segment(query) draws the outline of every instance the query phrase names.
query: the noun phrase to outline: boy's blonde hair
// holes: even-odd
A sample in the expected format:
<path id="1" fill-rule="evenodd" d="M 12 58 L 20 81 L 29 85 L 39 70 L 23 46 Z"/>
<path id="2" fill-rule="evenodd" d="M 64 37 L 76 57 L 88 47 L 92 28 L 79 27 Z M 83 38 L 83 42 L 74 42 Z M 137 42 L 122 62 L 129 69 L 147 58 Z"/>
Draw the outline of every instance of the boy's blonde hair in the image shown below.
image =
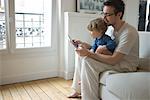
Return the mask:
<path id="1" fill-rule="evenodd" d="M 94 31 L 101 32 L 105 33 L 105 32 L 107 29 L 107 25 L 103 19 L 101 18 L 97 18 L 95 19 L 90 21 L 89 26 L 88 24 L 87 29 L 90 31 Z"/>

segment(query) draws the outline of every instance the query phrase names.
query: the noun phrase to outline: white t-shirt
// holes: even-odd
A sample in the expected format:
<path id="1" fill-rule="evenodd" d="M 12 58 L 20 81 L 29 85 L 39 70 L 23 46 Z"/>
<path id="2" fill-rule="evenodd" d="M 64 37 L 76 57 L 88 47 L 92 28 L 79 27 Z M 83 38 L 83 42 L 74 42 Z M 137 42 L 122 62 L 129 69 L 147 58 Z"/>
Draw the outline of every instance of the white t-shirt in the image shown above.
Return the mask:
<path id="1" fill-rule="evenodd" d="M 115 39 L 117 44 L 118 44 L 115 50 L 115 52 L 119 52 L 123 54 L 125 54 L 125 56 L 121 62 L 120 61 L 120 66 L 126 68 L 127 68 L 132 71 L 135 70 L 136 66 L 137 67 L 139 63 L 139 36 L 137 30 L 133 27 L 127 23 L 124 23 L 120 30 L 118 32 L 114 32 Z"/>

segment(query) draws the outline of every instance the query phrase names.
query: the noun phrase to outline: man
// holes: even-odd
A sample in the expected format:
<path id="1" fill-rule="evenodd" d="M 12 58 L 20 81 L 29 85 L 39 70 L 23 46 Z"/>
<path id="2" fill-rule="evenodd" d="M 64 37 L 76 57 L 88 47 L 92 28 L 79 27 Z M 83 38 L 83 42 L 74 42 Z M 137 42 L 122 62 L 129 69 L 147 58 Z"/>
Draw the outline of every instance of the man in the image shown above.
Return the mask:
<path id="1" fill-rule="evenodd" d="M 104 20 L 108 25 L 112 25 L 114 28 L 114 34 L 117 45 L 116 49 L 112 55 L 109 55 L 99 54 L 97 49 L 96 53 L 93 53 L 89 51 L 90 46 L 87 44 L 79 41 L 75 42 L 79 44 L 79 48 L 76 49 L 76 51 L 79 56 L 79 62 L 77 67 L 76 65 L 74 76 L 72 87 L 75 91 L 70 97 L 77 97 L 81 92 L 82 100 L 99 100 L 98 96 L 99 96 L 98 92 L 99 86 L 99 74 L 107 70 L 113 70 L 121 72 L 128 71 L 135 71 L 137 66 L 138 66 L 139 56 L 139 38 L 138 33 L 135 28 L 134 28 L 130 25 L 124 21 L 123 22 L 122 18 L 124 14 L 125 5 L 123 1 L 121 0 L 108 0 L 104 2 L 103 13 Z M 79 82 L 81 79 L 81 85 L 78 84 L 78 80 Z M 104 50 L 107 49 L 105 48 L 107 47 L 100 48 Z"/>

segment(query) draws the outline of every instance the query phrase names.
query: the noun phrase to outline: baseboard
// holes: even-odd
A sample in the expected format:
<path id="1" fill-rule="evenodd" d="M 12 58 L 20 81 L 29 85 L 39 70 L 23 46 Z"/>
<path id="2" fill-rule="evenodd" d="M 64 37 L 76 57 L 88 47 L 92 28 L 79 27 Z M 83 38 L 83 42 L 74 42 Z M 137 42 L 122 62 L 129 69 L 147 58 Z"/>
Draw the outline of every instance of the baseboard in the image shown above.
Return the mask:
<path id="1" fill-rule="evenodd" d="M 58 76 L 65 79 L 65 76 L 63 71 L 59 71 Z"/>
<path id="2" fill-rule="evenodd" d="M 58 75 L 58 71 L 45 71 L 41 72 L 35 73 L 24 74 L 12 76 L 9 76 L 1 77 L 0 84 L 1 85 L 14 83 L 28 81 L 40 79 L 48 78 L 53 77 L 57 77 Z"/>
<path id="3" fill-rule="evenodd" d="M 60 71 L 58 76 L 64 78 L 66 80 L 68 80 L 73 79 L 74 73 L 75 72 L 68 72 Z"/>
<path id="4" fill-rule="evenodd" d="M 69 79 L 73 79 L 74 73 L 75 72 L 65 72 L 64 75 L 64 79 L 69 80 Z"/>

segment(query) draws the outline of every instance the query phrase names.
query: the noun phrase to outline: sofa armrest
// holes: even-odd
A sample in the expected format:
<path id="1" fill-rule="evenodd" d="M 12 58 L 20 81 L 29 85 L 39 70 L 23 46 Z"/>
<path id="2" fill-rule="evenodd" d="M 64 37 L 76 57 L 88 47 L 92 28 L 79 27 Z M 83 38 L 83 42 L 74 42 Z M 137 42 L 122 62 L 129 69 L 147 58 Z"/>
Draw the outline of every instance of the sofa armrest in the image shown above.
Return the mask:
<path id="1" fill-rule="evenodd" d="M 99 80 L 100 84 L 106 85 L 106 80 L 109 75 L 119 73 L 119 72 L 112 70 L 108 70 L 110 71 L 106 71 L 100 74 L 99 79 L 100 77 L 100 82 Z"/>
<path id="2" fill-rule="evenodd" d="M 119 100 L 150 100 L 150 72 L 134 72 L 130 73 L 120 73 L 109 75 L 110 76 L 106 78 L 106 86 L 107 90 L 119 98 L 121 99 Z"/>

